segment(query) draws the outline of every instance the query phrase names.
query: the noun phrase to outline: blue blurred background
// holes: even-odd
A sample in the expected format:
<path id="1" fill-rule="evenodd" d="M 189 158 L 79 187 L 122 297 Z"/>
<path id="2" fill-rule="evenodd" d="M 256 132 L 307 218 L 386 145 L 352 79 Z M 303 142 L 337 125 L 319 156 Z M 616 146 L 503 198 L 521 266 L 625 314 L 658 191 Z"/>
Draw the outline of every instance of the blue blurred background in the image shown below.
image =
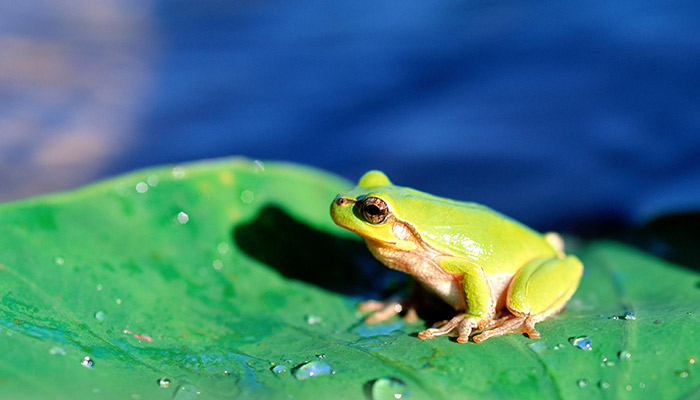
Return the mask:
<path id="1" fill-rule="evenodd" d="M 637 224 L 666 213 L 699 209 L 700 191 L 700 8 L 696 1 L 645 1 L 629 2 L 589 1 L 350 1 L 280 1 L 32 0 L 0 4 L 0 201 L 70 188 L 145 166 L 241 154 L 254 159 L 294 161 L 331 171 L 355 181 L 368 169 L 382 169 L 397 183 L 453 198 L 481 202 L 543 230 L 552 229 L 579 232 Z"/>

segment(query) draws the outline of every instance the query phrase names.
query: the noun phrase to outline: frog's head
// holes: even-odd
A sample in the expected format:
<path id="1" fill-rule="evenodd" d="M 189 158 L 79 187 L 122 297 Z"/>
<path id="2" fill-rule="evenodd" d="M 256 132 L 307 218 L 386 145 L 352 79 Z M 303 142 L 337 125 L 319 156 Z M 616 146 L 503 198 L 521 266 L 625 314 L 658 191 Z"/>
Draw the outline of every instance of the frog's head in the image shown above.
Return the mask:
<path id="1" fill-rule="evenodd" d="M 388 246 L 408 249 L 414 247 L 407 226 L 395 215 L 393 206 L 395 202 L 397 187 L 392 184 L 385 174 L 380 171 L 372 170 L 364 174 L 355 188 L 347 192 L 339 194 L 332 203 L 330 209 L 331 217 L 336 224 L 360 235 L 366 239 L 381 242 Z"/>

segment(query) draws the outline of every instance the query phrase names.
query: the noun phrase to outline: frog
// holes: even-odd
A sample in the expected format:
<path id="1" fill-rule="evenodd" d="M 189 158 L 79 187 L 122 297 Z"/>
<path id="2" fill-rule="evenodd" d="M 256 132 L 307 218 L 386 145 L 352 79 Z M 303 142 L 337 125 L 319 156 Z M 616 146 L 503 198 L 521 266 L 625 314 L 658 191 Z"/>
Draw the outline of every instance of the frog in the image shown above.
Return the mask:
<path id="1" fill-rule="evenodd" d="M 337 195 L 330 205 L 330 215 L 335 224 L 361 236 L 374 257 L 390 268 L 409 274 L 422 286 L 448 305 L 452 318 L 436 324 L 416 334 L 421 339 L 430 339 L 446 335 L 455 337 L 458 343 L 481 343 L 488 339 L 508 334 L 521 334 L 535 340 L 541 336 L 535 325 L 560 313 L 578 288 L 583 272 L 583 264 L 576 256 L 565 254 L 562 237 L 554 232 L 541 233 L 507 216 L 479 203 L 453 200 L 429 194 L 412 188 L 394 185 L 384 173 L 378 170 L 370 170 L 361 177 L 355 188 Z M 409 301 L 410 296 L 403 300 L 368 301 L 359 305 L 362 310 L 375 312 L 364 320 L 373 323 L 384 321 L 399 313 L 406 312 L 415 316 L 415 301 Z"/>

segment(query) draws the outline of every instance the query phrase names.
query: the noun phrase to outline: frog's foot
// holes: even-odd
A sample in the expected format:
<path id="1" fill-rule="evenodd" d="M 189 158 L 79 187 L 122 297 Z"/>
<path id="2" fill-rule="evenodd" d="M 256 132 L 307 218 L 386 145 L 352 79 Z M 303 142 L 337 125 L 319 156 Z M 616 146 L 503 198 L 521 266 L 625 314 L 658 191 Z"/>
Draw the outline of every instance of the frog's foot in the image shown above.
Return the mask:
<path id="1" fill-rule="evenodd" d="M 417 321 L 418 317 L 416 310 L 411 301 L 407 299 L 400 300 L 396 299 L 391 299 L 384 301 L 370 300 L 360 303 L 358 307 L 360 311 L 365 313 L 370 312 L 374 312 L 364 319 L 366 323 L 378 323 L 387 320 L 400 313 L 405 312 L 404 319 L 409 323 Z"/>
<path id="2" fill-rule="evenodd" d="M 438 324 L 438 326 L 427 329 L 419 333 L 418 336 L 421 339 L 430 339 L 438 336 L 451 335 L 456 331 L 457 335 L 457 341 L 460 343 L 467 343 L 472 330 L 477 327 L 478 323 L 477 319 L 472 316 L 464 314 L 459 314 L 449 320 Z"/>
<path id="3" fill-rule="evenodd" d="M 501 318 L 488 325 L 484 331 L 473 338 L 474 342 L 480 343 L 490 338 L 511 333 L 526 333 L 531 338 L 540 338 L 540 333 L 535 328 L 535 324 L 537 321 L 532 318 L 523 316 L 510 315 Z"/>

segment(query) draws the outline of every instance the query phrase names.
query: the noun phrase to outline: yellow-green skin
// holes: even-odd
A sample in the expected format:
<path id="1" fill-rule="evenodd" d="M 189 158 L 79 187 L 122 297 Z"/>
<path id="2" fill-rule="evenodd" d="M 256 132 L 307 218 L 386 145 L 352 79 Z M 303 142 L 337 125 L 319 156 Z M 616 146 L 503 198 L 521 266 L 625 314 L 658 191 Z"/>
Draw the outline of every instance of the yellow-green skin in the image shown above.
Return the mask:
<path id="1" fill-rule="evenodd" d="M 561 310 L 577 288 L 583 271 L 583 264 L 574 256 L 564 256 L 561 239 L 554 233 L 543 235 L 522 224 L 479 204 L 449 200 L 408 188 L 393 185 L 381 171 L 369 171 L 360 180 L 356 188 L 338 195 L 331 205 L 331 216 L 335 223 L 362 236 L 373 254 L 387 266 L 410 274 L 454 308 L 457 315 L 442 326 L 425 330 L 418 335 L 424 339 L 456 332 L 459 342 L 466 342 L 474 329 L 482 330 L 481 334 L 473 338 L 476 343 L 506 333 L 527 333 L 531 338 L 540 337 L 533 324 L 550 317 Z M 362 211 L 367 198 L 380 202 L 386 208 L 384 221 L 370 221 Z M 374 321 L 388 318 L 399 310 L 396 303 L 389 303 Z"/>

